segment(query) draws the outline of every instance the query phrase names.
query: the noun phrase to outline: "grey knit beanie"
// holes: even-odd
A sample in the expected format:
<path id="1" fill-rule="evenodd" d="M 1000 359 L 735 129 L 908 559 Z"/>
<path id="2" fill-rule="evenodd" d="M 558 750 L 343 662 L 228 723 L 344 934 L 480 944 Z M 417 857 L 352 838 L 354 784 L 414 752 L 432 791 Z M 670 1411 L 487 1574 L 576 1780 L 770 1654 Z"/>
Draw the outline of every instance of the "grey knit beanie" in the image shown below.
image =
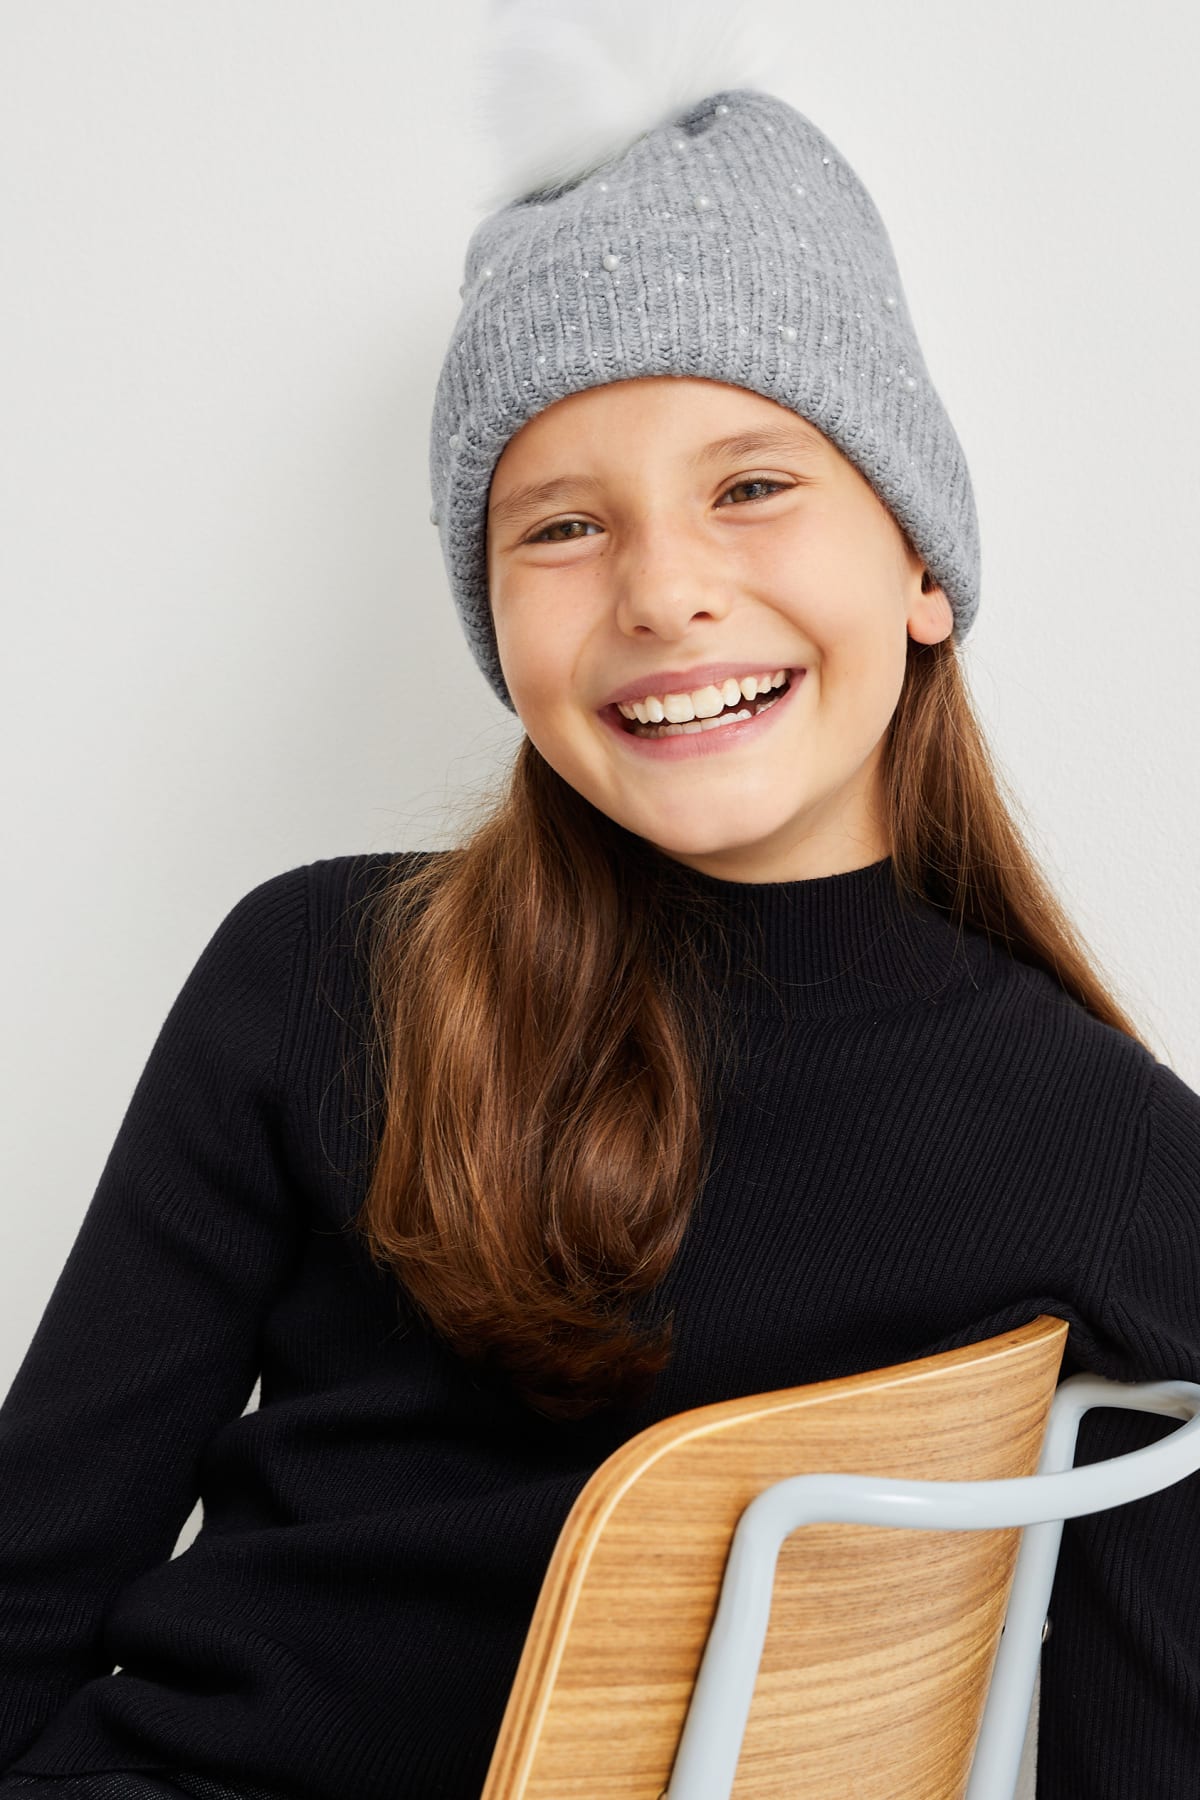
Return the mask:
<path id="1" fill-rule="evenodd" d="M 454 600 L 472 653 L 501 701 L 515 712 L 499 662 L 487 591 L 486 526 L 489 483 L 505 444 L 534 415 L 573 392 L 633 377 L 676 374 L 735 384 L 774 400 L 812 422 L 861 472 L 896 519 L 952 605 L 955 640 L 963 639 L 979 607 L 979 534 L 972 487 L 962 448 L 925 367 L 885 227 L 864 185 L 828 138 L 788 103 L 756 87 L 727 87 L 707 94 L 588 167 L 511 199 L 477 225 L 468 243 L 461 308 L 437 383 L 429 449 L 433 509 Z"/>

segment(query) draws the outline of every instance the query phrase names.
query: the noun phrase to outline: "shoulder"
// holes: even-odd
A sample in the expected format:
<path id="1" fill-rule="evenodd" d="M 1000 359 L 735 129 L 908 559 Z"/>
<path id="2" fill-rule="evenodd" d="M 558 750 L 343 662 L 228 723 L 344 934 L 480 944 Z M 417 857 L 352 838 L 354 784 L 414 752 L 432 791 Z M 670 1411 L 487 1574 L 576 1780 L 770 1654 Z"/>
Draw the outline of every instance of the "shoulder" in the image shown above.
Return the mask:
<path id="1" fill-rule="evenodd" d="M 1165 1062 L 1153 1064 L 1142 1130 L 1142 1155 L 1126 1232 L 1114 1258 L 1104 1304 L 1104 1321 L 1110 1338 L 1120 1347 L 1125 1363 L 1113 1371 L 1117 1379 L 1133 1380 L 1163 1377 L 1200 1381 L 1200 1328 L 1195 1299 L 1200 1276 L 1200 1096 Z"/>
<path id="2" fill-rule="evenodd" d="M 427 850 L 361 852 L 318 859 L 272 874 L 245 891 L 230 909 L 227 918 L 245 929 L 268 927 L 273 923 L 306 924 L 318 938 L 345 920 L 359 918 L 375 899 L 408 871 L 445 853 Z"/>
<path id="3" fill-rule="evenodd" d="M 446 853 L 428 850 L 362 852 L 317 859 L 280 872 L 259 882 L 238 901 L 221 930 L 235 930 L 243 943 L 275 935 L 279 956 L 290 946 L 297 994 L 339 995 L 338 1004 L 369 982 L 374 925 L 380 904 L 402 877 Z"/>
<path id="4" fill-rule="evenodd" d="M 408 870 L 443 852 L 419 851 L 369 852 L 318 859 L 274 873 L 245 890 L 218 920 L 191 974 L 190 989 L 240 989 L 248 1006 L 258 996 L 311 992 L 316 974 L 340 962 L 347 976 L 364 966 L 368 924 L 373 902 Z"/>
<path id="5" fill-rule="evenodd" d="M 420 851 L 366 852 L 318 859 L 281 870 L 248 887 L 219 920 L 175 1005 L 175 1015 L 218 1024 L 223 1035 L 257 1043 L 261 1060 L 271 1060 L 284 1088 L 309 1066 L 320 1069 L 341 1048 L 343 1027 L 352 1026 L 358 1036 L 369 1013 L 373 986 L 370 924 L 374 901 L 407 871 L 442 852 Z"/>
<path id="6" fill-rule="evenodd" d="M 419 849 L 387 852 L 367 852 L 315 860 L 296 872 L 304 876 L 308 894 L 311 928 L 315 942 L 360 945 L 378 904 L 404 876 L 440 857 L 446 852 Z"/>
<path id="7" fill-rule="evenodd" d="M 982 987 L 993 1010 L 989 1028 L 1003 1046 L 1005 1059 L 1028 1112 L 1053 1122 L 1058 1139 L 1086 1164 L 1096 1182 L 1126 1171 L 1132 1235 L 1137 1236 L 1136 1218 L 1157 1223 L 1165 1242 L 1176 1229 L 1194 1242 L 1200 1259 L 1200 1094 L 1174 1069 L 1125 1032 L 1095 1017 L 1045 970 L 992 953 L 989 979 Z"/>
<path id="8" fill-rule="evenodd" d="M 1173 1195 L 1192 1221 L 1200 1221 L 1200 1095 L 1169 1065 L 1158 1061 L 1152 1067 L 1147 1109 L 1147 1157 L 1144 1184 L 1161 1205 L 1171 1205 Z"/>
<path id="9" fill-rule="evenodd" d="M 1200 1096 L 1181 1075 L 1127 1033 L 1095 1017 L 1045 970 L 1017 961 L 973 933 L 972 983 L 961 984 L 955 999 L 974 1010 L 968 1051 L 959 1057 L 958 1087 L 991 1129 L 1001 1117 L 1009 1123 L 1003 1145 L 1005 1179 L 1026 1189 L 1037 1204 L 1028 1239 L 1039 1257 L 1056 1248 L 1063 1260 L 1044 1309 L 1072 1317 L 1080 1365 L 1128 1382 L 1166 1374 L 1200 1381 L 1200 1333 L 1194 1296 L 1200 1279 Z"/>
<path id="10" fill-rule="evenodd" d="M 1029 1083 L 1029 1102 L 1056 1101 L 1067 1108 L 1062 1121 L 1068 1124 L 1072 1103 L 1086 1104 L 1093 1116 L 1106 1111 L 1127 1118 L 1148 1106 L 1155 1072 L 1161 1067 L 1150 1050 L 1126 1032 L 1094 1015 L 1045 968 L 1015 958 L 998 942 L 971 928 L 967 933 L 971 979 L 957 990 L 965 1003 L 975 1008 L 986 1034 L 1000 1049 L 1015 1079 Z"/>

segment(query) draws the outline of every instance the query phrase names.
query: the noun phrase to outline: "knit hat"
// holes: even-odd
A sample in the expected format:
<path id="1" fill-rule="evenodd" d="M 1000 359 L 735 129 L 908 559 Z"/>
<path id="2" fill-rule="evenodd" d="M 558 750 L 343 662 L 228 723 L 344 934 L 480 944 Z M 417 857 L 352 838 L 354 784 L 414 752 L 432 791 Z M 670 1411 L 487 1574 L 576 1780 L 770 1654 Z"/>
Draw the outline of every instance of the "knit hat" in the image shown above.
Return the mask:
<path id="1" fill-rule="evenodd" d="M 504 446 L 524 424 L 555 401 L 581 390 L 638 376 L 684 375 L 737 385 L 776 401 L 810 421 L 854 464 L 891 512 L 951 604 L 956 640 L 963 639 L 979 607 L 979 537 L 973 492 L 964 454 L 923 361 L 885 227 L 865 187 L 833 143 L 807 118 L 761 86 L 709 85 L 712 54 L 675 76 L 669 104 L 654 103 L 655 31 L 663 48 L 697 30 L 696 0 L 678 14 L 670 0 L 640 11 L 631 57 L 620 0 L 596 8 L 576 0 L 570 21 L 542 6 L 507 0 L 499 48 L 492 51 L 494 123 L 510 120 L 521 150 L 506 199 L 472 231 L 466 253 L 462 305 L 437 382 L 429 448 L 433 510 L 455 604 L 473 655 L 502 703 L 516 711 L 502 674 L 488 602 L 486 532 L 489 483 Z M 563 138 L 562 81 L 573 76 L 571 143 Z"/>

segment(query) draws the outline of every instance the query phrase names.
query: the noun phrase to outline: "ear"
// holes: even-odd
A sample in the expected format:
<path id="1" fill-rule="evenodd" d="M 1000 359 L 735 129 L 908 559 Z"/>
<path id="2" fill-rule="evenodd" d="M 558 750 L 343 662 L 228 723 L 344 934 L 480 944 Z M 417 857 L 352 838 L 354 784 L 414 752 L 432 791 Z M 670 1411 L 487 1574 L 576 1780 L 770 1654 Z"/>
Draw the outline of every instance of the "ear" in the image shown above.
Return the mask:
<path id="1" fill-rule="evenodd" d="M 919 587 L 910 601 L 908 613 L 908 634 L 917 642 L 928 644 L 943 641 L 951 635 L 954 625 L 954 617 L 950 603 L 942 588 L 935 584 L 928 570 L 922 570 Z"/>

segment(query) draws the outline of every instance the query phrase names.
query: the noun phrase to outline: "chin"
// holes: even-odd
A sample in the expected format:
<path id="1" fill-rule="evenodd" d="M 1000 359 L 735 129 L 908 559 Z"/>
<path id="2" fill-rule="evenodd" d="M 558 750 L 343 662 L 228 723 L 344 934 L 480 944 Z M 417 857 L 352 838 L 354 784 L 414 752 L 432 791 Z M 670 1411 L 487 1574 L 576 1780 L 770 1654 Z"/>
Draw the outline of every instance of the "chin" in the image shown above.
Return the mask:
<path id="1" fill-rule="evenodd" d="M 662 825 L 641 827 L 632 824 L 628 827 L 649 840 L 664 853 L 672 856 L 721 860 L 752 860 L 770 849 L 786 821 L 772 820 L 759 830 L 747 830 L 744 818 L 738 831 L 715 829 L 711 820 L 697 821 L 692 829 L 684 829 L 676 822 L 670 827 Z"/>

